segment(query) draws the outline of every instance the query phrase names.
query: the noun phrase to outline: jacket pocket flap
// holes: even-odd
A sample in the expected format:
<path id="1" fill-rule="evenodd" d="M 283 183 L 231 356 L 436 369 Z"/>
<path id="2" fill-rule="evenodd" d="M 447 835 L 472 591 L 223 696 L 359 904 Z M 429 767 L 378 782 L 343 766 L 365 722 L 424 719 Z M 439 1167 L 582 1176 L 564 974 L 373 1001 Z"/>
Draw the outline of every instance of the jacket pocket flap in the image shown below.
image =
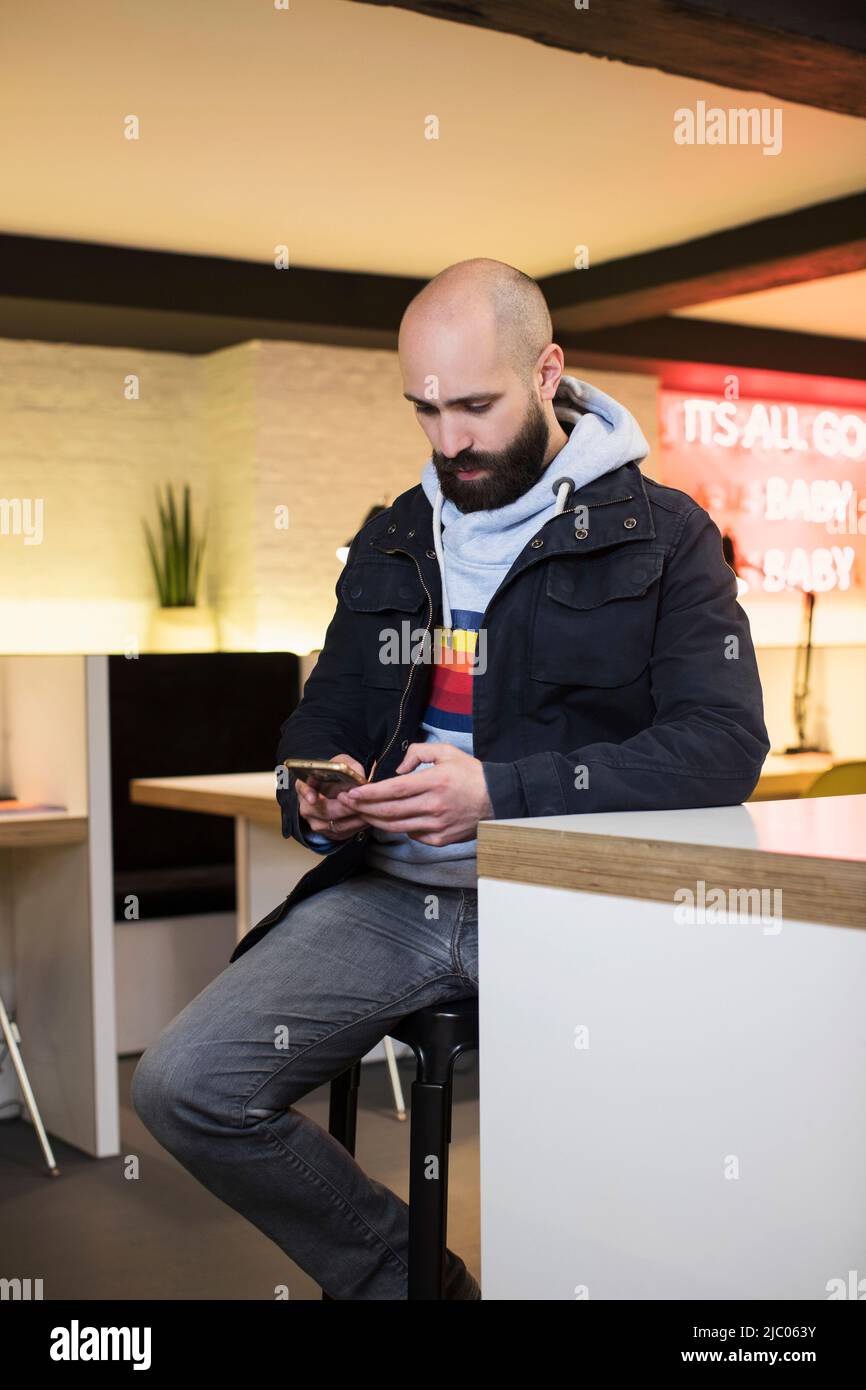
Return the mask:
<path id="1" fill-rule="evenodd" d="M 621 549 L 604 556 L 577 557 L 566 561 L 554 560 L 549 563 L 545 590 L 549 597 L 576 609 L 592 609 L 615 599 L 641 596 L 660 577 L 665 557 L 664 550 L 642 550 L 636 553 L 626 553 Z"/>
<path id="2" fill-rule="evenodd" d="M 392 610 L 413 612 L 420 608 L 426 596 L 414 564 L 404 565 L 388 559 L 365 558 L 352 564 L 343 576 L 341 582 L 341 595 L 344 601 L 354 612 L 374 612 Z"/>

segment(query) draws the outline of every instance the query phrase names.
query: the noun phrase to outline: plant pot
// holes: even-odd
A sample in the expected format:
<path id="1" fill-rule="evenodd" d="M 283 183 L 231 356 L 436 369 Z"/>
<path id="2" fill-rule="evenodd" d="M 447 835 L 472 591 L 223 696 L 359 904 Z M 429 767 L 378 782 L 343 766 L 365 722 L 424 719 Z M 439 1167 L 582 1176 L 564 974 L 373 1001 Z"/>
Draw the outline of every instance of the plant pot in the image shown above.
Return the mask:
<path id="1" fill-rule="evenodd" d="M 213 608 L 207 605 L 158 607 L 151 615 L 148 638 L 148 650 L 152 652 L 171 653 L 217 651 L 217 630 Z"/>

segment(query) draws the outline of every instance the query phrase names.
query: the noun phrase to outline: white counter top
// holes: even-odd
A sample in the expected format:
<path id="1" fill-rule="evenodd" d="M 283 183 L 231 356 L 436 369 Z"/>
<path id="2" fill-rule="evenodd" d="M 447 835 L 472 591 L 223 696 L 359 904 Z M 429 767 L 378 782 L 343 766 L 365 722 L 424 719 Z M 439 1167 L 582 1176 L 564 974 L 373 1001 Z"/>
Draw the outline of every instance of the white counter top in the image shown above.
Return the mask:
<path id="1" fill-rule="evenodd" d="M 753 850 L 771 853 L 866 862 L 866 794 L 833 797 L 754 802 L 733 806 L 670 811 L 617 812 L 501 820 L 484 824 L 572 834 L 587 834 Z"/>

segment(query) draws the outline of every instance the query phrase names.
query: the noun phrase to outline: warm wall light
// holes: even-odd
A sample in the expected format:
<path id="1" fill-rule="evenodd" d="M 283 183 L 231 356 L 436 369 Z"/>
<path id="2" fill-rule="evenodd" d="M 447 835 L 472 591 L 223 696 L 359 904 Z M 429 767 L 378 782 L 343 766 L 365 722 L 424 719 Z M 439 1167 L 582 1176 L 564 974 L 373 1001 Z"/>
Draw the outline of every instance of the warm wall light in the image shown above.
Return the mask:
<path id="1" fill-rule="evenodd" d="M 149 601 L 47 597 L 36 599 L 18 599 L 0 600 L 0 654 L 123 654 L 129 651 L 146 649 L 148 626 L 152 605 Z"/>

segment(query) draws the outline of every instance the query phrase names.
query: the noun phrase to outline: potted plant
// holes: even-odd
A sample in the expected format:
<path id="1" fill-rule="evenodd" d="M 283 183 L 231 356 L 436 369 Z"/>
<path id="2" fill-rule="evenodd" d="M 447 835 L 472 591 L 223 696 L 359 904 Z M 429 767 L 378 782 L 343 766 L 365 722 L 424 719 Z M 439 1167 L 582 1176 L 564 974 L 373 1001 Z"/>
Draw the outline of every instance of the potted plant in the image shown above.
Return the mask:
<path id="1" fill-rule="evenodd" d="M 153 652 L 213 651 L 216 646 L 216 627 L 212 607 L 196 603 L 205 539 L 205 534 L 196 535 L 192 524 L 189 485 L 184 485 L 182 513 L 179 517 L 172 486 L 167 484 L 164 504 L 157 489 L 157 504 L 160 521 L 159 537 L 155 539 L 146 520 L 143 524 L 147 546 L 160 604 L 151 619 L 148 647 Z"/>

